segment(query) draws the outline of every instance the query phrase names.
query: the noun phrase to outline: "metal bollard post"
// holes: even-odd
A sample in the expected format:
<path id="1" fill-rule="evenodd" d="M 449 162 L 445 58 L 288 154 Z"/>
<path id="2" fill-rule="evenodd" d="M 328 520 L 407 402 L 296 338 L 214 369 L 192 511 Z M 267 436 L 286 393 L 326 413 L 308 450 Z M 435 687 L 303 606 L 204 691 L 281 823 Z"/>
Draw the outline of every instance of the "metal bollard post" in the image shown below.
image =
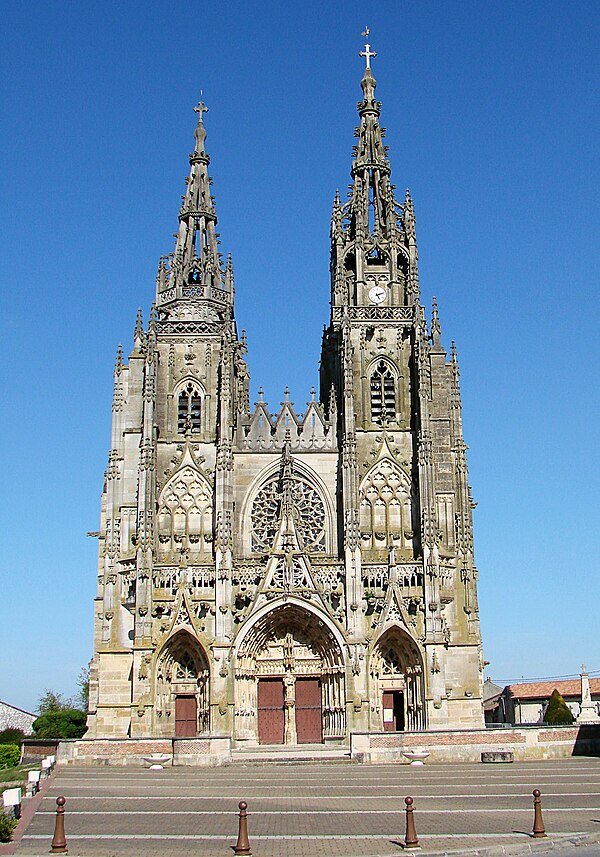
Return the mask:
<path id="1" fill-rule="evenodd" d="M 248 837 L 247 822 L 247 812 L 246 814 L 247 804 L 244 800 L 239 803 L 239 829 L 237 842 L 233 852 L 240 857 L 251 857 L 251 851 Z"/>
<path id="2" fill-rule="evenodd" d="M 414 814 L 413 798 L 409 796 L 405 797 L 406 813 L 406 829 L 404 845 L 405 848 L 420 848 L 419 842 L 416 831 L 415 826 L 413 812 Z"/>
<path id="3" fill-rule="evenodd" d="M 64 807 L 66 800 L 63 796 L 59 796 L 56 800 L 57 806 L 54 835 L 52 841 L 50 853 L 68 853 L 67 845 L 65 836 L 64 817 L 65 810 Z"/>
<path id="4" fill-rule="evenodd" d="M 533 838 L 541 838 L 546 837 L 546 834 L 542 816 L 541 803 L 541 793 L 539 789 L 533 789 L 534 805 L 534 815 Z"/>

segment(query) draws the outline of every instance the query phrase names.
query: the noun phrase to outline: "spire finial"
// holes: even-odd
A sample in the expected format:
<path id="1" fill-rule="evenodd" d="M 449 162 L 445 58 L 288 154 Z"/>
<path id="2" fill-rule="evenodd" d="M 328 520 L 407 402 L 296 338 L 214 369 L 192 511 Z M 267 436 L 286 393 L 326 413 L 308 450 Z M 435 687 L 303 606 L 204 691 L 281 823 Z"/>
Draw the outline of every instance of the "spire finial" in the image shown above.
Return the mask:
<path id="1" fill-rule="evenodd" d="M 198 104 L 193 108 L 196 113 L 198 113 L 198 123 L 194 134 L 196 142 L 195 149 L 195 154 L 205 154 L 204 145 L 206 137 L 206 131 L 203 122 L 203 113 L 207 112 L 208 108 L 201 99 Z"/>
<path id="2" fill-rule="evenodd" d="M 377 53 L 370 50 L 371 45 L 367 42 L 365 45 L 365 50 L 360 52 L 358 56 L 365 57 L 366 63 L 366 69 L 370 69 L 370 61 L 371 57 L 376 57 Z M 365 26 L 365 29 L 361 35 L 367 39 L 368 39 L 370 32 L 369 28 Z"/>

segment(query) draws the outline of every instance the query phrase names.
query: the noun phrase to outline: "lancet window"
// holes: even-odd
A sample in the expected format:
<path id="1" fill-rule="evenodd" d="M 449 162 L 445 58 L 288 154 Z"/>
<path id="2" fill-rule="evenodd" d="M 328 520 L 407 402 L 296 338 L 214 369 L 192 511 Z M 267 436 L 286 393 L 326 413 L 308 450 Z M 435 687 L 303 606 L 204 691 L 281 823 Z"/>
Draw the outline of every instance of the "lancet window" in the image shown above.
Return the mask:
<path id="1" fill-rule="evenodd" d="M 178 401 L 177 425 L 179 434 L 185 434 L 188 430 L 195 434 L 200 433 L 201 429 L 201 409 L 202 397 L 200 392 L 196 385 L 189 381 L 184 389 L 179 392 Z"/>
<path id="2" fill-rule="evenodd" d="M 388 420 L 395 420 L 396 416 L 396 389 L 395 378 L 388 364 L 384 361 L 380 361 L 376 366 L 371 375 L 370 383 L 371 395 L 371 418 L 373 422 L 378 422 L 382 423 Z"/>

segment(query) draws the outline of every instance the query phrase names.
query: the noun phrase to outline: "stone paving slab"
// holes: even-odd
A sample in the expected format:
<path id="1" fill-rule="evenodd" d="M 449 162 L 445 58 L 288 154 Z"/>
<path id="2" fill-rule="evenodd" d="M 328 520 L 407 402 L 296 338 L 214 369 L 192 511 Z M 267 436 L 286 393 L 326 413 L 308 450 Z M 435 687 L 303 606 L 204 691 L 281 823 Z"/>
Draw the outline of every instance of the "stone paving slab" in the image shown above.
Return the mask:
<path id="1" fill-rule="evenodd" d="M 411 793 L 415 802 L 415 819 L 424 855 L 488 849 L 546 850 L 560 841 L 572 840 L 574 836 L 600 837 L 600 758 L 521 763 L 501 767 L 478 765 L 428 765 L 418 770 L 404 765 L 361 766 L 333 765 L 206 768 L 177 768 L 154 772 L 138 768 L 65 768 L 57 770 L 53 784 L 21 841 L 17 854 L 47 854 L 52 834 L 56 796 L 63 794 L 67 798 L 66 828 L 70 854 L 85 857 L 118 857 L 166 855 L 214 857 L 231 855 L 237 832 L 237 804 L 241 798 L 248 802 L 250 839 L 255 857 L 368 857 L 400 855 L 404 829 L 404 796 Z M 533 819 L 532 788 L 542 789 L 544 820 L 553 840 L 532 841 L 530 835 Z"/>

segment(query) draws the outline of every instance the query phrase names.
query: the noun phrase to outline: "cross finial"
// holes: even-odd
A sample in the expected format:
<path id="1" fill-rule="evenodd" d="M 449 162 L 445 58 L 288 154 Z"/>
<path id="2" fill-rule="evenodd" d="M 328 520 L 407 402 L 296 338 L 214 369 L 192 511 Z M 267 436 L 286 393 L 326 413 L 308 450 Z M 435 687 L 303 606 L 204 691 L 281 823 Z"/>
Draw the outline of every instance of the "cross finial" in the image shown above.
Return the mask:
<path id="1" fill-rule="evenodd" d="M 364 51 L 359 53 L 359 56 L 365 57 L 366 61 L 366 69 L 370 69 L 370 59 L 377 56 L 376 52 L 372 52 L 370 49 L 370 44 L 366 42 Z M 365 26 L 365 30 L 362 34 L 365 39 L 368 39 L 370 32 L 369 28 Z"/>
<path id="2" fill-rule="evenodd" d="M 198 105 L 193 108 L 195 112 L 200 114 L 199 117 L 201 119 L 203 113 L 208 111 L 208 107 L 206 106 L 202 100 L 200 100 L 198 104 Z"/>

